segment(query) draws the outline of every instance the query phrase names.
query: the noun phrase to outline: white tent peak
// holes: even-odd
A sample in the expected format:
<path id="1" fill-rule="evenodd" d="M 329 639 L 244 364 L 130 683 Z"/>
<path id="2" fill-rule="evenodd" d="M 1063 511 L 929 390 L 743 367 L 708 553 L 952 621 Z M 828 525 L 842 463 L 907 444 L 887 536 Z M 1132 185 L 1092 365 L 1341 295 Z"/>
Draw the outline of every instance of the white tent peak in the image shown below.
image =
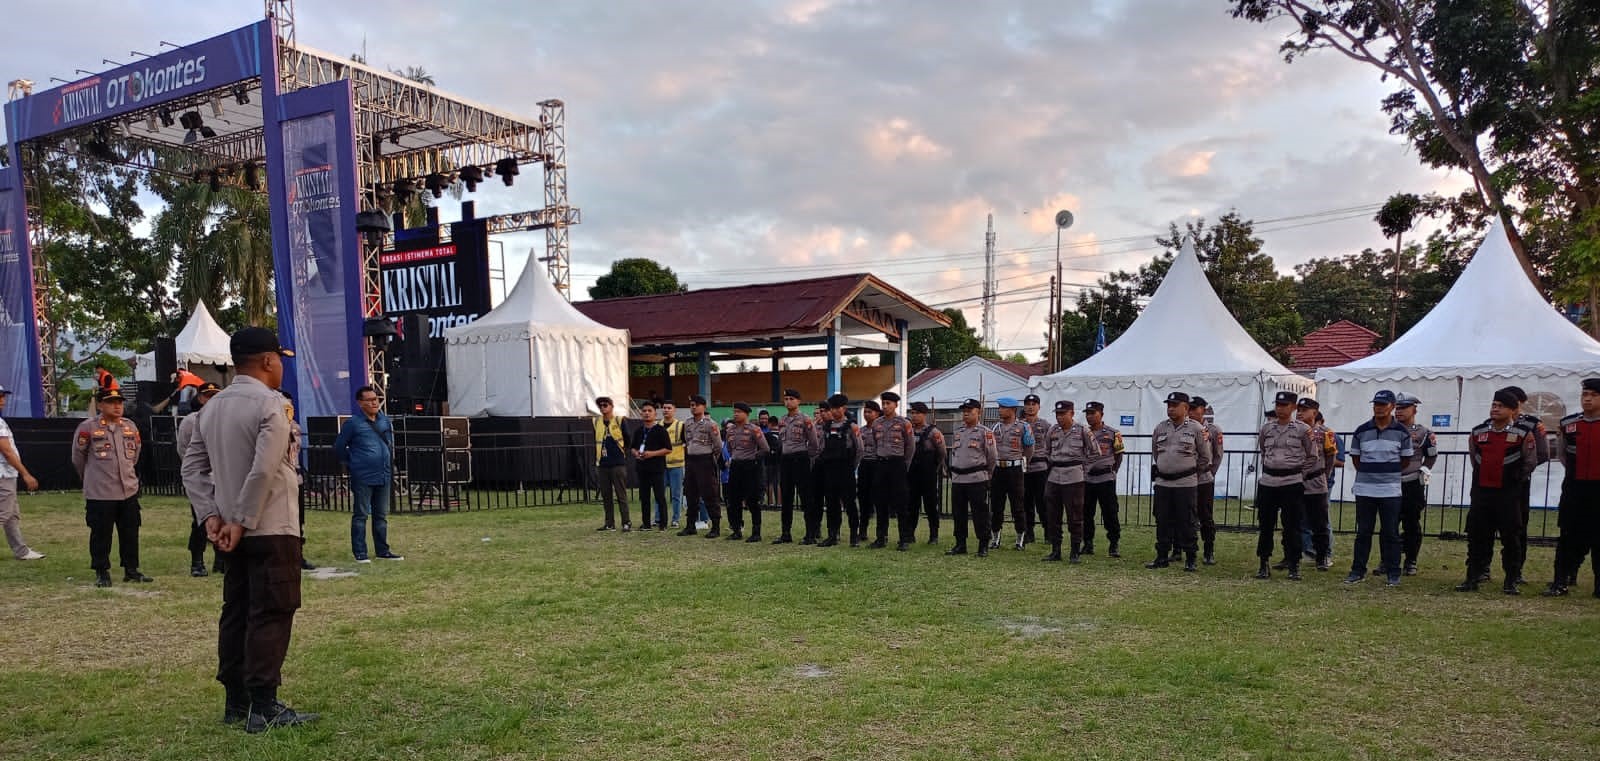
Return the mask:
<path id="1" fill-rule="evenodd" d="M 1383 351 L 1341 366 L 1319 370 L 1318 378 L 1519 376 L 1538 369 L 1579 372 L 1600 367 L 1600 344 L 1560 314 L 1533 285 L 1517 260 L 1501 222 L 1497 220 L 1449 292 L 1425 317 Z"/>
<path id="2" fill-rule="evenodd" d="M 541 263 L 530 253 L 518 280 L 503 302 L 472 323 L 485 326 L 500 325 L 525 325 L 529 323 L 567 328 L 574 328 L 612 333 L 614 329 L 596 322 L 576 309 L 557 291 Z"/>
<path id="3" fill-rule="evenodd" d="M 1291 372 L 1256 343 L 1221 302 L 1206 277 L 1191 240 L 1186 237 L 1163 280 L 1138 318 L 1122 335 L 1099 352 L 1051 377 L 1078 376 L 1155 376 L 1233 374 L 1241 372 L 1289 376 Z"/>
<path id="4" fill-rule="evenodd" d="M 230 337 L 214 319 L 203 301 L 197 300 L 190 318 L 175 340 L 177 362 L 182 366 L 190 363 L 220 365 L 232 365 Z"/>

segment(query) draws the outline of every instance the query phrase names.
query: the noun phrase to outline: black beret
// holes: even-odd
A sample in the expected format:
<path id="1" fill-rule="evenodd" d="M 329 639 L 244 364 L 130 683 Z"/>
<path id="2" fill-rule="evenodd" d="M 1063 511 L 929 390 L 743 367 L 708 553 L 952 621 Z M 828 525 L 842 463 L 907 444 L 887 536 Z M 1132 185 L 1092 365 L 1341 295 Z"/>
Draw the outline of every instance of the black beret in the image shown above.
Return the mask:
<path id="1" fill-rule="evenodd" d="M 791 397 L 797 399 L 797 400 L 803 398 L 798 390 L 792 388 L 784 389 L 783 397 Z"/>
<path id="2" fill-rule="evenodd" d="M 1582 390 L 1600 393 L 1600 378 L 1586 378 L 1581 383 Z"/>
<path id="3" fill-rule="evenodd" d="M 863 403 L 863 408 L 872 410 L 872 411 L 881 413 L 881 406 L 875 401 L 869 400 Z"/>
<path id="4" fill-rule="evenodd" d="M 930 409 L 926 403 L 919 401 L 914 401 L 909 406 L 910 411 L 918 413 L 926 413 L 930 412 Z"/>
<path id="5" fill-rule="evenodd" d="M 827 398 L 827 404 L 831 407 L 846 407 L 849 403 L 849 398 L 844 394 L 840 393 L 836 393 Z"/>
<path id="6" fill-rule="evenodd" d="M 708 403 L 705 397 L 701 395 L 696 394 L 690 396 L 688 400 L 691 405 L 704 405 Z"/>
<path id="7" fill-rule="evenodd" d="M 1517 385 L 1506 386 L 1504 390 L 1509 392 L 1516 397 L 1519 404 L 1527 401 L 1528 397 L 1525 391 Z"/>
<path id="8" fill-rule="evenodd" d="M 749 413 L 753 410 L 748 403 L 740 401 L 742 402 L 736 402 L 733 406 L 735 410 Z"/>
<path id="9" fill-rule="evenodd" d="M 1508 388 L 1497 390 L 1493 396 L 1493 400 L 1505 407 L 1515 408 L 1519 406 L 1519 401 L 1515 393 Z"/>
<path id="10" fill-rule="evenodd" d="M 900 395 L 892 391 L 887 391 L 880 394 L 880 399 L 883 401 L 898 403 L 901 399 Z"/>
<path id="11" fill-rule="evenodd" d="M 1208 406 L 1208 402 L 1202 397 L 1197 395 L 1189 398 L 1189 403 L 1192 408 L 1203 408 Z"/>

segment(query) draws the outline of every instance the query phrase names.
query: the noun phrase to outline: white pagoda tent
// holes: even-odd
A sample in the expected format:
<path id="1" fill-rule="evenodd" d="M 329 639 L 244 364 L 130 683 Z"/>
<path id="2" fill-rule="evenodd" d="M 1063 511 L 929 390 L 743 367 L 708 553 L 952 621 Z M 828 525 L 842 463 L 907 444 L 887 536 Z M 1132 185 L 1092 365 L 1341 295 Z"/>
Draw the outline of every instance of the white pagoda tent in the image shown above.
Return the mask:
<path id="1" fill-rule="evenodd" d="M 1088 359 L 1054 374 L 1029 378 L 1029 386 L 1048 411 L 1056 400 L 1073 400 L 1080 411 L 1089 400 L 1105 403 L 1105 422 L 1127 434 L 1148 434 L 1166 415 L 1165 398 L 1174 391 L 1203 396 L 1214 409 L 1214 422 L 1228 434 L 1248 434 L 1251 442 L 1275 396 L 1282 389 L 1309 396 L 1315 392 L 1313 381 L 1289 370 L 1255 342 L 1224 306 L 1209 283 L 1190 242 L 1186 241 L 1147 306 L 1124 334 Z M 1242 493 L 1255 479 L 1246 476 L 1247 460 L 1226 466 L 1218 475 L 1217 495 Z M 1135 437 L 1128 440 L 1129 451 L 1149 451 L 1148 438 Z M 1125 485 L 1137 491 L 1147 491 L 1148 474 L 1143 472 L 1135 483 Z"/>
<path id="2" fill-rule="evenodd" d="M 210 381 L 221 383 L 226 381 L 225 372 L 218 372 L 217 367 L 227 368 L 232 365 L 229 335 L 214 319 L 203 301 L 197 301 L 191 317 L 175 339 L 176 361 L 179 367 L 185 368 Z M 135 370 L 135 381 L 167 381 L 156 376 L 154 352 L 138 355 Z"/>
<path id="3" fill-rule="evenodd" d="M 1384 350 L 1348 364 L 1318 370 L 1316 375 L 1323 412 L 1336 430 L 1348 431 L 1370 417 L 1372 393 L 1383 388 L 1412 394 L 1420 399 L 1418 420 L 1440 433 L 1465 432 L 1487 417 L 1494 390 L 1515 384 L 1529 394 L 1529 411 L 1540 416 L 1551 431 L 1562 416 L 1578 410 L 1581 378 L 1600 375 L 1600 344 L 1560 314 L 1533 285 L 1517 261 L 1502 225 L 1496 222 L 1450 291 L 1424 318 Z M 1535 471 L 1534 504 L 1554 504 L 1562 472 L 1557 461 Z M 1462 505 L 1465 499 L 1458 472 L 1433 481 L 1430 500 Z M 1440 436 L 1440 450 L 1464 450 L 1466 442 L 1460 437 Z"/>
<path id="4" fill-rule="evenodd" d="M 578 312 L 557 291 L 534 256 L 530 255 L 519 280 L 504 302 L 473 322 L 445 330 L 446 372 L 451 413 L 473 417 L 495 416 L 516 417 L 572 417 L 596 414 L 595 397 L 611 396 L 623 410 L 628 406 L 630 341 L 628 331 L 607 327 Z"/>

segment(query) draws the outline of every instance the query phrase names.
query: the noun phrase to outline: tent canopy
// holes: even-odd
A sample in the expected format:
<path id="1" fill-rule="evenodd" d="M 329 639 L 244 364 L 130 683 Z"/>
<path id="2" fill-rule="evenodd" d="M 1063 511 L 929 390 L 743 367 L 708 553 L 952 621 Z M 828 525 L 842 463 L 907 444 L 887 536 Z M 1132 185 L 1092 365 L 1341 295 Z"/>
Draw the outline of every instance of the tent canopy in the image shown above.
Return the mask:
<path id="1" fill-rule="evenodd" d="M 1497 220 L 1451 290 L 1424 318 L 1383 351 L 1347 364 L 1317 371 L 1318 381 L 1403 380 L 1413 379 L 1523 377 L 1535 370 L 1563 374 L 1600 371 L 1600 344 L 1556 311 L 1530 281 L 1517 261 L 1502 224 Z"/>
<path id="2" fill-rule="evenodd" d="M 203 301 L 197 301 L 191 317 L 175 339 L 176 362 L 179 367 L 204 366 L 232 366 L 230 337 L 214 319 Z M 167 381 L 156 377 L 155 364 L 154 351 L 135 356 L 135 381 Z M 215 372 L 201 371 L 202 377 L 217 381 Z"/>
<path id="3" fill-rule="evenodd" d="M 605 327 L 574 309 L 555 289 L 535 257 L 530 255 L 519 280 L 504 302 L 470 324 L 446 329 L 446 367 L 451 413 L 469 416 L 582 416 L 596 412 L 592 401 L 598 396 L 610 396 L 626 407 L 628 394 L 628 331 Z"/>

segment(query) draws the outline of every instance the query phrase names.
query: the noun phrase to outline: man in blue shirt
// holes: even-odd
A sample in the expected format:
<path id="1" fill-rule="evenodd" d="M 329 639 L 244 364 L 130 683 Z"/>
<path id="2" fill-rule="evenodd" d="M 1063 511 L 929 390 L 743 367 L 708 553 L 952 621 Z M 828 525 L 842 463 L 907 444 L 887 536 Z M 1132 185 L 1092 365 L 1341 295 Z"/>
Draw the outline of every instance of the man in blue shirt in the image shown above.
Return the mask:
<path id="1" fill-rule="evenodd" d="M 391 491 L 394 435 L 390 420 L 382 411 L 382 399 L 372 386 L 362 386 L 357 392 L 358 411 L 342 426 L 334 444 L 335 455 L 348 467 L 353 495 L 353 511 L 351 525 L 352 550 L 357 563 L 370 563 L 366 541 L 366 527 L 370 515 L 376 555 L 380 559 L 403 560 L 403 556 L 393 553 L 388 543 L 387 530 Z"/>
<path id="2" fill-rule="evenodd" d="M 1381 520 L 1380 556 L 1388 587 L 1400 584 L 1402 546 L 1399 531 L 1402 472 L 1414 454 L 1411 432 L 1394 417 L 1396 394 L 1386 389 L 1377 392 L 1372 401 L 1373 419 L 1358 426 L 1351 436 L 1348 454 L 1356 472 L 1352 490 L 1356 503 L 1357 523 L 1350 574 L 1343 581 L 1348 585 L 1358 583 L 1366 577 L 1374 524 Z"/>

